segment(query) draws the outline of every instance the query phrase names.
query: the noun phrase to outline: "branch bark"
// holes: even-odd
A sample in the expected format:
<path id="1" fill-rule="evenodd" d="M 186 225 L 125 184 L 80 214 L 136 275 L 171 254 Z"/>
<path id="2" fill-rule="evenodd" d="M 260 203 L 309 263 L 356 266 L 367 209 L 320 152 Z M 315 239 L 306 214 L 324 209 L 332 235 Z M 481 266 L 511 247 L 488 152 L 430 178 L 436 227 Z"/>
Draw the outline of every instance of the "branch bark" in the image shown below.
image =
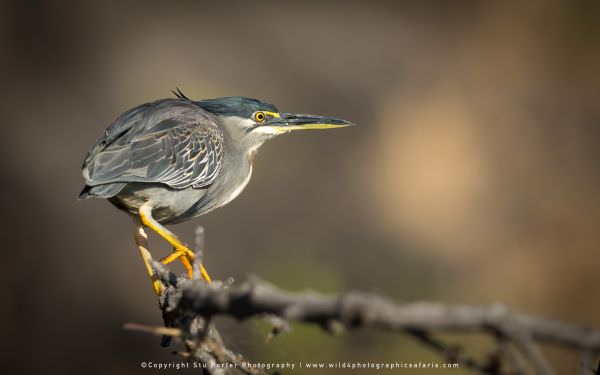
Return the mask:
<path id="1" fill-rule="evenodd" d="M 478 373 L 491 374 L 521 374 L 532 373 L 545 375 L 555 373 L 539 348 L 538 343 L 552 344 L 580 351 L 583 355 L 581 374 L 592 374 L 591 361 L 600 353 L 600 330 L 581 325 L 564 323 L 559 321 L 510 311 L 501 305 L 486 306 L 446 305 L 438 303 L 409 303 L 399 304 L 379 295 L 356 292 L 349 292 L 338 295 L 326 296 L 312 292 L 290 293 L 255 278 L 236 286 L 226 285 L 217 281 L 209 285 L 199 280 L 176 277 L 158 262 L 152 262 L 157 276 L 167 286 L 159 301 L 166 326 L 180 329 L 179 339 L 184 342 L 187 350 L 183 355 L 195 361 L 235 364 L 240 365 L 246 361 L 242 356 L 226 348 L 217 330 L 211 323 L 213 317 L 221 315 L 228 316 L 241 320 L 257 317 L 276 317 L 286 322 L 293 321 L 316 324 L 328 332 L 335 333 L 339 324 L 349 330 L 361 327 L 371 327 L 382 330 L 407 333 L 448 360 L 462 364 Z M 498 344 L 497 351 L 490 354 L 487 362 L 477 361 L 461 352 L 460 348 L 450 346 L 434 338 L 432 332 L 481 332 L 496 336 Z M 247 374 L 259 374 L 264 373 L 259 369 L 243 369 Z M 505 366 L 498 365 L 499 357 L 505 356 Z M 519 350 L 519 354 L 512 352 L 512 345 Z M 273 331 L 282 331 L 280 326 Z"/>
<path id="2" fill-rule="evenodd" d="M 410 335 L 451 362 L 458 363 L 481 374 L 534 374 L 551 375 L 555 373 L 536 343 L 541 342 L 567 347 L 581 352 L 581 374 L 596 374 L 591 364 L 600 351 L 600 330 L 589 327 L 509 311 L 502 305 L 487 306 L 445 305 L 437 303 L 411 303 L 399 304 L 376 294 L 353 292 L 327 296 L 311 292 L 289 293 L 256 278 L 235 286 L 216 281 L 209 285 L 200 280 L 201 251 L 204 247 L 204 230 L 200 227 L 196 233 L 196 247 L 192 279 L 177 277 L 159 262 L 152 261 L 148 252 L 141 252 L 157 278 L 167 287 L 158 299 L 166 327 L 148 327 L 129 323 L 125 328 L 163 335 L 162 346 L 168 346 L 173 337 L 184 343 L 185 351 L 178 354 L 204 365 L 203 372 L 207 374 L 224 375 L 234 371 L 254 375 L 264 374 L 263 369 L 244 366 L 249 360 L 227 348 L 212 321 L 214 316 L 225 315 L 241 320 L 266 316 L 274 325 L 268 340 L 287 330 L 287 322 L 295 321 L 318 325 L 329 333 L 336 333 L 340 326 L 350 329 L 367 326 L 386 331 L 403 332 Z M 465 354 L 460 347 L 447 344 L 433 336 L 433 331 L 464 332 L 481 332 L 491 334 L 496 338 L 497 348 L 489 354 L 486 361 L 479 361 Z"/>

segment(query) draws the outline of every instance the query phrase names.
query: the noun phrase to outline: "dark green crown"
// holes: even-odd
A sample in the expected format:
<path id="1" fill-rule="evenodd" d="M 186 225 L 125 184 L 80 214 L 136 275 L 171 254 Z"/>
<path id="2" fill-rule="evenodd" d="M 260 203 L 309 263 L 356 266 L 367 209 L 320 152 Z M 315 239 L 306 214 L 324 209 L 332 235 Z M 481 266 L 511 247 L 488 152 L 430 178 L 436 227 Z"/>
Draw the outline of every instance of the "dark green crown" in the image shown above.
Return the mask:
<path id="1" fill-rule="evenodd" d="M 230 97 L 226 97 L 196 101 L 193 102 L 210 113 L 217 115 L 232 116 L 238 116 L 244 118 L 250 118 L 253 113 L 257 111 L 264 111 L 277 112 L 277 108 L 273 105 L 256 99 L 238 96 L 234 96 Z"/>
<path id="2" fill-rule="evenodd" d="M 215 115 L 236 116 L 248 118 L 256 111 L 261 111 L 278 112 L 277 108 L 272 104 L 261 101 L 257 99 L 239 96 L 226 97 L 196 101 L 190 99 L 177 88 L 176 91 L 171 91 L 177 98 L 190 101 L 209 112 Z"/>

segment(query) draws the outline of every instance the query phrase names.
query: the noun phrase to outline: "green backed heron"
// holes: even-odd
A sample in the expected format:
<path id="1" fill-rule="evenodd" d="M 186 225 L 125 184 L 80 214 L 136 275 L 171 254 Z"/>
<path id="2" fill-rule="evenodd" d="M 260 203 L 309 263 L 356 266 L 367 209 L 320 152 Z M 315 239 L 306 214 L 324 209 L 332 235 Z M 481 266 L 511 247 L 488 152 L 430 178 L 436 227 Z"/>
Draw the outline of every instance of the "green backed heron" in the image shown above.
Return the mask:
<path id="1" fill-rule="evenodd" d="M 236 96 L 195 101 L 188 98 L 177 89 L 176 98 L 164 99 L 140 105 L 124 113 L 109 126 L 88 153 L 83 164 L 83 175 L 86 184 L 78 198 L 105 198 L 118 208 L 132 215 L 136 221 L 136 241 L 152 281 L 155 292 L 160 295 L 165 286 L 155 277 L 150 261 L 152 257 L 143 243 L 147 238 L 143 227 L 149 227 L 173 246 L 173 252 L 160 261 L 164 264 L 180 259 L 191 278 L 194 253 L 163 225 L 179 223 L 204 214 L 224 205 L 239 195 L 250 180 L 254 155 L 263 143 L 277 135 L 296 130 L 336 128 L 352 125 L 350 122 L 336 118 L 281 112 L 273 105 L 256 99 Z M 204 266 L 200 265 L 201 276 L 209 283 L 210 278 Z"/>

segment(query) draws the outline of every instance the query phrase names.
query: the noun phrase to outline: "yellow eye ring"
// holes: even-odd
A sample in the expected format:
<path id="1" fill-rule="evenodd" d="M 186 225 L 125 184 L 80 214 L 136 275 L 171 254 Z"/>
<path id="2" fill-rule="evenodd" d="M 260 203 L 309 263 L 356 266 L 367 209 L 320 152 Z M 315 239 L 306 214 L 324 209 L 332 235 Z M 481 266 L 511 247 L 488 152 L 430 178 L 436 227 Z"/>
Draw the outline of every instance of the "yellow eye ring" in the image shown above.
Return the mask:
<path id="1" fill-rule="evenodd" d="M 254 113 L 254 118 L 257 122 L 261 123 L 265 121 L 266 117 L 266 114 L 263 112 L 259 112 L 261 111 Z"/>

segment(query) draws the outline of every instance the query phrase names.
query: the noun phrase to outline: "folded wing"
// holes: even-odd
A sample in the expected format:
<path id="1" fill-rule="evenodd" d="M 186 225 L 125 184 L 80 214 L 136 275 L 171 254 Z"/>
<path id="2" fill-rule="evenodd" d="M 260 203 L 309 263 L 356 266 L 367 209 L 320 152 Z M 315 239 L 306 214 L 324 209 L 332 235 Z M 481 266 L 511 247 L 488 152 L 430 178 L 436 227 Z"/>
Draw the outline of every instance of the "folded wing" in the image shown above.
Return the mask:
<path id="1" fill-rule="evenodd" d="M 223 145 L 223 136 L 214 116 L 186 100 L 168 99 L 137 107 L 124 114 L 111 125 L 87 156 L 83 166 L 83 174 L 88 186 L 134 182 L 161 183 L 175 189 L 208 187 L 218 175 L 222 161 Z"/>

